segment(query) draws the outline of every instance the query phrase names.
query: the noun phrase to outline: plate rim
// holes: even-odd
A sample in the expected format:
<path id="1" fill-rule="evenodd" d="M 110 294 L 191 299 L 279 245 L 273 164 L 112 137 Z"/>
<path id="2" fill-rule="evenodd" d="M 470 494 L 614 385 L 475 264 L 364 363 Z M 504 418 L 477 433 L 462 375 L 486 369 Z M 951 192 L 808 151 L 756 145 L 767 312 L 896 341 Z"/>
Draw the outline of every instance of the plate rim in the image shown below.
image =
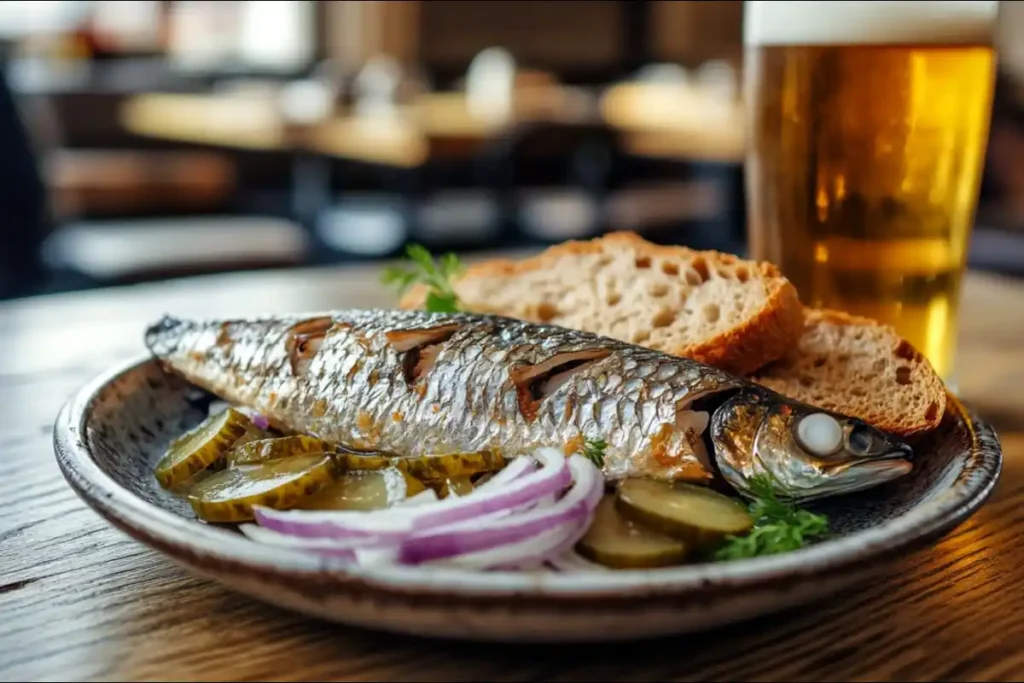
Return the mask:
<path id="1" fill-rule="evenodd" d="M 86 424 L 95 401 L 108 384 L 157 360 L 143 352 L 104 370 L 71 395 L 60 409 L 53 428 L 54 451 L 60 471 L 75 493 L 106 521 L 172 560 L 200 567 L 214 565 L 238 573 L 256 573 L 263 577 L 302 579 L 314 590 L 329 586 L 387 595 L 484 601 L 513 597 L 557 601 L 560 606 L 594 599 L 608 604 L 699 595 L 707 598 L 716 588 L 732 591 L 790 585 L 836 571 L 855 573 L 882 565 L 892 557 L 923 546 L 943 536 L 972 516 L 990 497 L 1002 474 L 1003 458 L 997 432 L 957 399 L 951 400 L 972 433 L 971 455 L 977 463 L 968 477 L 941 494 L 884 523 L 796 551 L 736 561 L 647 570 L 624 570 L 577 573 L 486 572 L 442 567 L 352 566 L 339 561 L 257 543 L 235 532 L 198 523 L 157 506 L 117 483 L 95 460 L 87 443 Z"/>

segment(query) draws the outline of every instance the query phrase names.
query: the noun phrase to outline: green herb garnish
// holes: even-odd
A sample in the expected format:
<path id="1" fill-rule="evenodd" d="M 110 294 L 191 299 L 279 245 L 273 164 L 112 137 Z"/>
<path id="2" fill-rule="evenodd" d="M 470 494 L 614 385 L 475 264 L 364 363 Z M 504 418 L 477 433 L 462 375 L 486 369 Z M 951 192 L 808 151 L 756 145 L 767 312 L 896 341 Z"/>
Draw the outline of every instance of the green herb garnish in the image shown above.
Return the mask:
<path id="1" fill-rule="evenodd" d="M 715 553 L 715 560 L 732 560 L 781 553 L 801 548 L 812 539 L 826 535 L 830 529 L 827 517 L 799 508 L 779 499 L 775 492 L 770 475 L 759 475 L 750 480 L 750 490 L 757 497 L 749 504 L 749 511 L 755 522 L 753 527 L 747 534 L 740 536 L 727 536 L 723 544 Z"/>
<path id="2" fill-rule="evenodd" d="M 427 312 L 449 313 L 460 311 L 460 303 L 450 281 L 462 272 L 463 267 L 456 255 L 452 253 L 445 254 L 436 262 L 428 250 L 419 244 L 409 244 L 406 249 L 406 254 L 411 262 L 411 267 L 393 266 L 384 269 L 381 280 L 384 284 L 394 286 L 402 293 L 415 283 L 423 283 L 429 288 L 425 303 Z"/>
<path id="3" fill-rule="evenodd" d="M 605 451 L 607 447 L 607 443 L 602 439 L 598 438 L 585 441 L 582 455 L 595 464 L 599 469 L 603 468 Z"/>

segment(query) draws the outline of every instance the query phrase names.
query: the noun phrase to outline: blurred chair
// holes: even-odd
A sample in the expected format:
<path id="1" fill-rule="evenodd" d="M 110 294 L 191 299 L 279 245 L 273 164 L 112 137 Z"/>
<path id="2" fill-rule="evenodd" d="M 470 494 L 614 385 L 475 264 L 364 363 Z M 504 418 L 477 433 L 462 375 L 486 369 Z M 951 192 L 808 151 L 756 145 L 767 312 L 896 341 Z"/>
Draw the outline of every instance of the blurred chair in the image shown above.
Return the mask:
<path id="1" fill-rule="evenodd" d="M 41 257 L 40 246 L 52 227 L 47 202 L 46 192 L 33 142 L 18 110 L 7 80 L 5 62 L 0 58 L 0 299 L 39 293 L 46 283 L 46 276 Z"/>
<path id="2" fill-rule="evenodd" d="M 85 217 L 107 217 L 146 214 L 200 212 L 224 209 L 236 188 L 236 169 L 225 155 L 198 150 L 105 150 L 65 149 L 52 152 L 45 161 L 46 174 L 55 209 L 64 221 Z"/>

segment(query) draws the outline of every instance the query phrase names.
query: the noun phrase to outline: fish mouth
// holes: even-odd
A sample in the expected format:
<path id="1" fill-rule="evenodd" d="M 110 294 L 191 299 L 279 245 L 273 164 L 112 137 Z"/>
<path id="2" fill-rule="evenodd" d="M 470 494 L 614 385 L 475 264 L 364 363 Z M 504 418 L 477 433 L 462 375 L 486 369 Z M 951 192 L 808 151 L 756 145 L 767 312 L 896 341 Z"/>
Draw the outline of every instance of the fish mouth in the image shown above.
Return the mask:
<path id="1" fill-rule="evenodd" d="M 865 461 L 853 461 L 843 465 L 838 469 L 828 472 L 826 481 L 813 497 L 853 493 L 877 486 L 897 479 L 911 472 L 913 468 L 906 449 L 902 449 Z"/>

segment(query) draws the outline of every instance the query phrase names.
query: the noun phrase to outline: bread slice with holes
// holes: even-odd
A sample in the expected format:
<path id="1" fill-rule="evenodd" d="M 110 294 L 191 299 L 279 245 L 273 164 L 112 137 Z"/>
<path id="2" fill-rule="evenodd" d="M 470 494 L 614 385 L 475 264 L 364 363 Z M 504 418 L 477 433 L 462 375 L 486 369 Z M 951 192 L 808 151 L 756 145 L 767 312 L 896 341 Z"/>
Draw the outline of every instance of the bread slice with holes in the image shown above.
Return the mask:
<path id="1" fill-rule="evenodd" d="M 751 379 L 784 395 L 818 407 L 859 418 L 885 431 L 906 437 L 929 431 L 939 425 L 946 407 L 946 393 L 944 384 L 925 357 L 890 327 L 871 320 L 829 310 L 807 309 L 805 313 L 804 331 L 795 346 L 781 358 L 757 372 Z"/>
<path id="2" fill-rule="evenodd" d="M 797 341 L 803 326 L 802 306 L 793 285 L 771 264 L 744 260 L 733 255 L 651 243 L 632 232 L 615 232 L 593 240 L 564 242 L 526 260 L 491 260 L 471 266 L 452 286 L 465 309 L 584 330 L 700 361 L 743 376 L 778 358 Z M 398 304 L 403 308 L 420 308 L 425 304 L 426 288 L 419 286 L 410 289 Z"/>

